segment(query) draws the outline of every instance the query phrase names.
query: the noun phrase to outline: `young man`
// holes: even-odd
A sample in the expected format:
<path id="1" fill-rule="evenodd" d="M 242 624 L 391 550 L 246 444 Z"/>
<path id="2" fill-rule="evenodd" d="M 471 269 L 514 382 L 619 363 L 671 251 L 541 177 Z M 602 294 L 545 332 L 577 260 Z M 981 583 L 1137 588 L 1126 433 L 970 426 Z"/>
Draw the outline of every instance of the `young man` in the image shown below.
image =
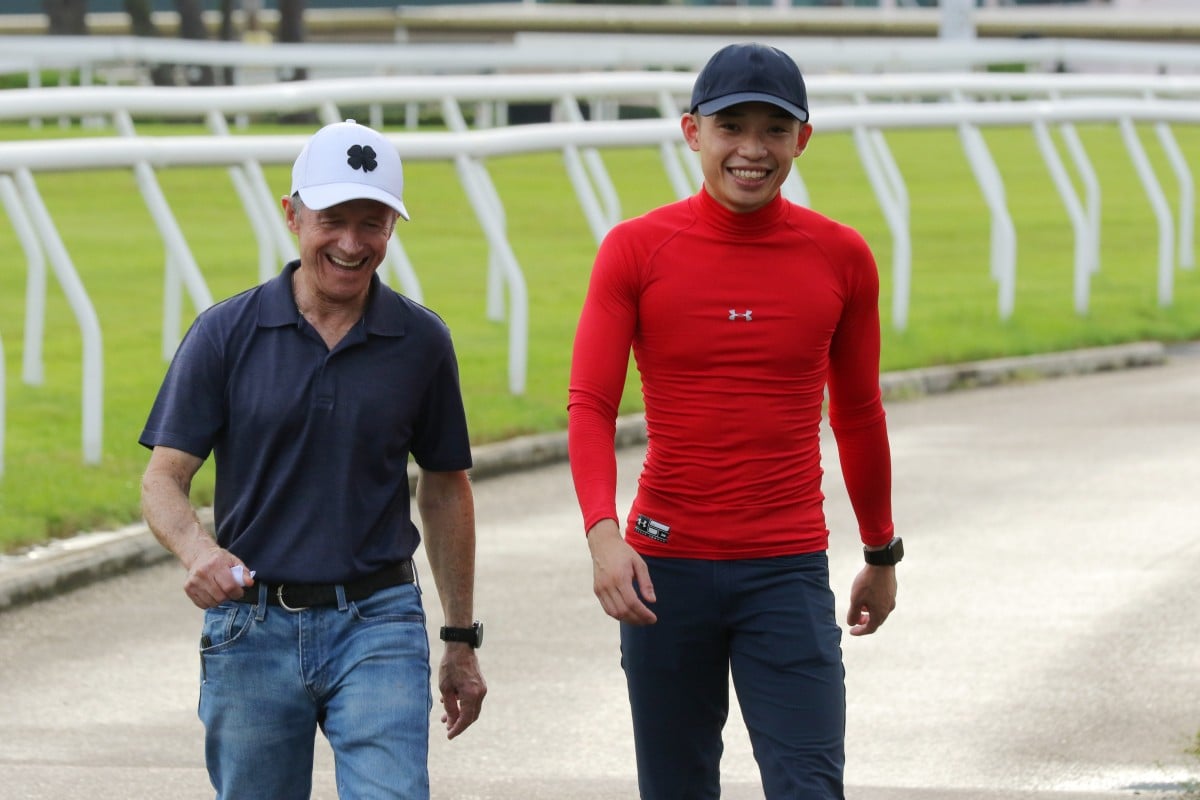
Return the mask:
<path id="1" fill-rule="evenodd" d="M 736 44 L 718 51 L 699 74 L 681 130 L 689 146 L 700 155 L 704 182 L 698 194 L 614 227 L 599 248 L 575 341 L 569 398 L 569 455 L 594 567 L 594 590 L 606 613 L 620 621 L 621 653 L 631 702 L 641 797 L 651 800 L 717 798 L 730 670 L 768 799 L 830 800 L 843 798 L 845 694 L 838 625 L 829 581 L 819 442 L 824 392 L 828 384 L 830 420 L 868 561 L 851 588 L 849 622 L 852 635 L 873 633 L 894 609 L 900 540 L 892 536 L 890 452 L 879 385 L 878 271 L 867 245 L 854 230 L 783 199 L 779 188 L 811 137 L 804 81 L 796 64 L 782 51 L 758 44 Z M 631 347 L 641 376 L 649 444 L 637 492 L 622 533 L 615 505 L 614 427 Z"/>
<path id="2" fill-rule="evenodd" d="M 183 591 L 204 612 L 199 715 L 206 728 L 206 763 L 218 798 L 260 797 L 287 800 L 310 797 L 315 732 L 320 726 L 333 748 L 340 797 L 428 799 L 430 656 L 421 596 L 412 558 L 421 538 L 411 517 L 407 468 L 410 453 L 421 469 L 416 492 L 427 552 L 446 620 L 439 686 L 449 737 L 456 737 L 477 719 L 486 690 L 475 653 L 483 631 L 473 620 L 474 510 L 468 475 L 471 455 L 454 351 L 447 327 L 434 313 L 391 290 L 376 277 L 398 217 L 406 219 L 401 162 L 393 146 L 376 131 L 349 121 L 324 127 L 310 139 L 294 164 L 291 195 L 282 199 L 288 226 L 297 237 L 301 256 L 268 281 L 200 313 L 176 353 L 139 442 L 153 450 L 143 481 L 143 513 L 153 533 L 188 569 Z M 215 458 L 215 540 L 203 529 L 189 501 L 190 481 L 211 451 Z"/>

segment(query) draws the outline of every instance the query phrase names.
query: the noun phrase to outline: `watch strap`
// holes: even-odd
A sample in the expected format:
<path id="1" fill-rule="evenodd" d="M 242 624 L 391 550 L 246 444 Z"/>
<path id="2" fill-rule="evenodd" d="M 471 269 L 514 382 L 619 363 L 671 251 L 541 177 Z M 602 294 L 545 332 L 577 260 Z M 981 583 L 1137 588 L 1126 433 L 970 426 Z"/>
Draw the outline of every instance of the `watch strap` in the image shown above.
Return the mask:
<path id="1" fill-rule="evenodd" d="M 867 565 L 880 566 L 893 566 L 901 561 L 904 554 L 903 543 L 901 537 L 894 537 L 884 548 L 872 550 L 864 547 L 864 558 Z"/>
<path id="2" fill-rule="evenodd" d="M 461 627 L 443 626 L 440 630 L 440 640 L 448 642 L 456 642 L 465 643 L 476 649 L 482 645 L 483 633 L 483 627 L 481 622 L 475 621 L 471 627 Z"/>

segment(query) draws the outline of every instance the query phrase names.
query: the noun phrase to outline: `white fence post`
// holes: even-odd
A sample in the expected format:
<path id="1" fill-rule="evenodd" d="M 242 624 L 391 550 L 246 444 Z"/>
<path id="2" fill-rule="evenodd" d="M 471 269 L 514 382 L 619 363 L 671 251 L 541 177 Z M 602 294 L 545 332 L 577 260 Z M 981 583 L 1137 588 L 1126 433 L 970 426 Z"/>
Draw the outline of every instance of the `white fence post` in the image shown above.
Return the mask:
<path id="1" fill-rule="evenodd" d="M 1089 236 L 1087 246 L 1087 268 L 1089 275 L 1098 273 L 1101 262 L 1101 192 L 1098 178 L 1074 125 L 1070 123 L 1060 124 L 1060 132 L 1084 188 L 1085 205 Z M 1086 298 L 1082 307 L 1087 308 Z"/>
<path id="2" fill-rule="evenodd" d="M 620 207 L 617 194 L 596 148 L 578 148 L 569 145 L 563 148 L 563 156 L 568 176 L 571 180 L 595 240 L 600 243 L 610 228 L 620 220 Z M 576 98 L 571 95 L 565 95 L 558 100 L 565 121 L 575 124 L 586 124 L 585 120 Z"/>
<path id="3" fill-rule="evenodd" d="M 486 169 L 480 160 L 462 154 L 453 159 L 469 199 L 484 230 L 489 243 L 487 275 L 486 316 L 493 321 L 505 320 L 504 293 L 506 278 L 516 264 L 507 240 L 505 213 L 502 202 Z M 442 101 L 443 116 L 449 128 L 454 131 L 467 131 L 468 127 L 458 102 L 451 97 L 445 97 Z M 504 262 L 512 256 L 511 265 Z M 504 242 L 503 247 L 497 249 L 500 241 Z"/>
<path id="4" fill-rule="evenodd" d="M 41 385 L 44 380 L 43 345 L 47 281 L 46 258 L 39 242 L 37 232 L 25 211 L 13 179 L 8 175 L 0 175 L 0 196 L 26 255 L 27 271 L 22 379 L 28 385 Z"/>
<path id="5" fill-rule="evenodd" d="M 278 211 L 280 204 L 272 197 L 259 163 L 248 160 L 241 165 L 228 167 L 228 172 L 248 217 L 257 243 L 259 260 L 258 273 L 259 281 L 264 282 L 280 270 L 282 263 L 297 257 L 296 249 Z M 215 135 L 230 136 L 227 120 L 219 111 L 213 110 L 206 115 L 206 125 Z"/>
<path id="6" fill-rule="evenodd" d="M 197 263 L 161 189 L 155 172 L 147 161 L 138 161 L 133 166 L 137 184 L 163 241 L 166 252 L 165 269 L 176 274 L 187 289 L 194 306 L 198 312 L 212 305 L 213 299 Z M 180 303 L 172 301 L 164 305 L 165 311 L 163 333 L 164 352 L 173 352 L 181 334 Z M 114 111 L 115 126 L 121 136 L 132 137 L 136 135 L 131 117 L 125 110 Z M 177 293 L 179 284 L 173 279 L 168 279 L 165 284 L 169 290 Z"/>
<path id="7" fill-rule="evenodd" d="M 1015 302 L 1016 260 L 1016 236 L 1015 227 L 1008 209 L 1003 179 L 978 126 L 962 122 L 957 127 L 962 147 L 990 213 L 989 275 L 998 285 L 997 309 L 1001 320 L 1010 318 Z M 955 102 L 968 102 L 960 90 L 951 94 Z"/>
<path id="8" fill-rule="evenodd" d="M 1190 269 L 1195 266 L 1194 239 L 1195 196 L 1194 181 L 1188 164 L 1167 123 L 1161 122 L 1155 124 L 1156 134 L 1179 183 L 1179 199 L 1177 215 L 1179 221 L 1178 230 L 1178 263 L 1181 268 Z"/>
<path id="9" fill-rule="evenodd" d="M 909 202 L 903 180 L 882 137 L 875 130 L 857 124 L 851 131 L 860 158 L 879 203 L 892 237 L 893 250 L 892 255 L 893 298 L 892 306 L 893 326 L 900 331 L 906 330 L 911 292 L 911 244 Z"/>
<path id="10" fill-rule="evenodd" d="M 38 192 L 31 173 L 26 168 L 18 168 L 14 174 L 18 190 L 47 251 L 53 269 L 79 324 L 83 348 L 82 402 L 82 446 L 85 464 L 96 464 L 100 462 L 102 447 L 102 424 L 103 351 L 101 344 L 101 332 L 97 316 L 65 247 Z"/>
<path id="11" fill-rule="evenodd" d="M 200 272 L 158 186 L 155 169 L 177 166 L 227 167 L 259 239 L 260 276 L 295 251 L 259 164 L 290 164 L 307 136 L 228 136 L 224 115 L 318 109 L 326 121 L 339 120 L 338 104 L 440 102 L 451 132 L 390 134 L 405 159 L 453 161 L 489 246 L 487 318 L 508 321 L 509 391 L 519 395 L 525 388 L 529 314 L 526 282 L 507 237 L 504 207 L 483 162 L 488 156 L 557 151 L 565 154 L 577 195 L 597 238 L 620 210 L 597 148 L 648 147 L 659 149 L 668 179 L 679 197 L 690 195 L 703 179 L 696 155 L 680 142 L 677 99 L 690 91 L 691 74 L 660 72 L 509 76 L 505 75 L 310 81 L 300 85 L 180 89 L 108 87 L 14 90 L 0 94 L 0 119 L 29 119 L 114 114 L 123 137 L 0 143 L 0 196 L 28 258 L 24 379 L 30 384 L 40 383 L 47 257 L 75 312 L 84 346 L 84 459 L 99 459 L 102 370 L 96 314 L 33 182 L 34 172 L 132 168 L 166 245 L 164 319 L 179 319 L 178 302 L 185 284 L 198 308 L 210 303 Z M 1200 77 L 1105 75 L 897 74 L 812 76 L 809 97 L 860 97 L 861 104 L 819 107 L 818 128 L 824 133 L 848 132 L 854 140 L 893 237 L 893 326 L 902 331 L 907 326 L 912 252 L 907 188 L 883 136 L 886 129 L 957 128 L 992 215 L 991 271 L 1000 286 L 998 307 L 1002 319 L 1012 313 L 1015 282 L 1015 235 L 1005 203 L 1003 181 L 979 130 L 988 126 L 1031 125 L 1076 231 L 1074 306 L 1081 314 L 1087 306 L 1087 278 L 1098 266 L 1100 187 L 1072 123 L 1116 123 L 1153 207 L 1159 230 L 1158 300 L 1163 306 L 1172 303 L 1174 263 L 1190 268 L 1194 206 L 1192 174 L 1168 126 L 1173 123 L 1200 125 Z M 459 111 L 461 101 L 485 101 L 499 109 L 511 101 L 559 101 L 571 122 L 469 131 Z M 1152 125 L 1180 184 L 1178 241 L 1171 210 L 1135 130 L 1135 123 Z M 134 114 L 208 119 L 215 136 L 132 136 Z M 660 112 L 661 119 L 582 121 L 575 97 L 639 102 Z M 1072 191 L 1048 130 L 1057 123 L 1085 187 L 1086 204 Z M 401 281 L 415 300 L 420 287 L 397 238 L 388 259 L 401 261 Z M 1040 102 L 965 102 L 998 95 L 1049 98 Z M 954 93 L 959 102 L 927 102 Z"/>
<path id="12" fill-rule="evenodd" d="M 1170 208 L 1137 133 L 1133 120 L 1126 115 L 1119 120 L 1120 131 L 1158 222 L 1159 237 L 1158 258 L 1158 304 L 1166 308 L 1172 303 L 1174 279 L 1174 233 Z"/>
<path id="13" fill-rule="evenodd" d="M 698 159 L 686 144 L 678 141 L 664 141 L 659 147 L 661 159 L 669 181 L 677 198 L 681 199 L 690 195 L 702 184 L 703 178 Z M 670 91 L 663 89 L 658 96 L 658 105 L 660 116 L 665 119 L 675 120 L 680 118 L 681 113 Z"/>
<path id="14" fill-rule="evenodd" d="M 4 472 L 5 450 L 6 412 L 6 358 L 3 345 L 3 338 L 0 336 L 0 477 L 3 477 Z"/>
<path id="15" fill-rule="evenodd" d="M 1084 314 L 1088 310 L 1091 267 L 1091 252 L 1092 232 L 1083 207 L 1075 192 L 1069 176 L 1057 151 L 1046 123 L 1037 119 L 1033 124 L 1035 139 L 1074 229 L 1075 237 L 1074 260 L 1074 307 L 1077 313 Z"/>

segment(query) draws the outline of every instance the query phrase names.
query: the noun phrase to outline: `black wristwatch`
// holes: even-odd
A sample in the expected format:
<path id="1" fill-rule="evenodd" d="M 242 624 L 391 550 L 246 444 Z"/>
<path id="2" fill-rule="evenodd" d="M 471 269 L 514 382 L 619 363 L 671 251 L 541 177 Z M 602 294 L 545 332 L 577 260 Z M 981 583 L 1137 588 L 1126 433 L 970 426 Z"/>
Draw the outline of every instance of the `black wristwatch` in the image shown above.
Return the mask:
<path id="1" fill-rule="evenodd" d="M 469 628 L 443 626 L 440 630 L 440 637 L 441 641 L 467 643 L 473 649 L 477 649 L 482 645 L 483 637 L 483 627 L 481 622 L 477 621 Z"/>
<path id="2" fill-rule="evenodd" d="M 902 560 L 904 554 L 903 543 L 901 537 L 893 537 L 884 549 L 871 550 L 864 547 L 864 557 L 867 564 L 877 566 L 893 566 Z"/>

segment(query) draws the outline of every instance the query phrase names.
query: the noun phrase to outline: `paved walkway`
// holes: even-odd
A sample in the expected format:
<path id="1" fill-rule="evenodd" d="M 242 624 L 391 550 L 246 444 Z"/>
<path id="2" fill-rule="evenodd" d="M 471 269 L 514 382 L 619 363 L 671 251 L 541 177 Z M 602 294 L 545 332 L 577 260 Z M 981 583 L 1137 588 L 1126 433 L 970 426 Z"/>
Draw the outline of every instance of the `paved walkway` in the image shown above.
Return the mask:
<path id="1" fill-rule="evenodd" d="M 907 545 L 898 611 L 877 636 L 844 641 L 849 693 L 847 796 L 853 800 L 1083 800 L 1176 797 L 1183 781 L 1200 777 L 1200 759 L 1185 753 L 1200 729 L 1200 637 L 1193 611 L 1200 606 L 1200 491 L 1200 355 L 1181 353 L 1142 369 L 1114 370 L 1095 359 L 1086 370 L 1078 353 L 1071 376 L 889 403 L 896 476 L 896 519 Z M 0 618 L 0 798 L 211 798 L 202 766 L 201 731 L 195 715 L 197 611 L 182 597 L 180 568 L 162 559 L 135 571 L 98 567 L 101 549 L 134 548 L 137 531 L 77 549 L 104 579 L 68 593 L 50 589 L 80 556 L 56 551 L 0 563 L 0 596 L 13 598 Z M 614 628 L 591 596 L 589 566 L 567 468 L 554 455 L 554 438 L 510 444 L 530 466 L 512 473 L 499 469 L 499 452 L 481 453 L 481 470 L 495 458 L 493 478 L 476 482 L 480 540 L 478 608 L 489 629 L 482 661 L 491 689 L 483 719 L 459 741 L 445 742 L 434 723 L 431 767 L 437 800 L 602 800 L 635 797 L 630 736 Z M 860 559 L 831 441 L 825 443 L 834 587 L 843 598 Z M 726 799 L 761 800 L 753 759 L 735 713 L 723 764 Z M 631 495 L 641 451 L 631 446 L 621 452 L 622 505 Z M 314 798 L 333 798 L 331 761 L 321 744 Z M 426 581 L 429 607 L 437 609 L 433 587 Z"/>

